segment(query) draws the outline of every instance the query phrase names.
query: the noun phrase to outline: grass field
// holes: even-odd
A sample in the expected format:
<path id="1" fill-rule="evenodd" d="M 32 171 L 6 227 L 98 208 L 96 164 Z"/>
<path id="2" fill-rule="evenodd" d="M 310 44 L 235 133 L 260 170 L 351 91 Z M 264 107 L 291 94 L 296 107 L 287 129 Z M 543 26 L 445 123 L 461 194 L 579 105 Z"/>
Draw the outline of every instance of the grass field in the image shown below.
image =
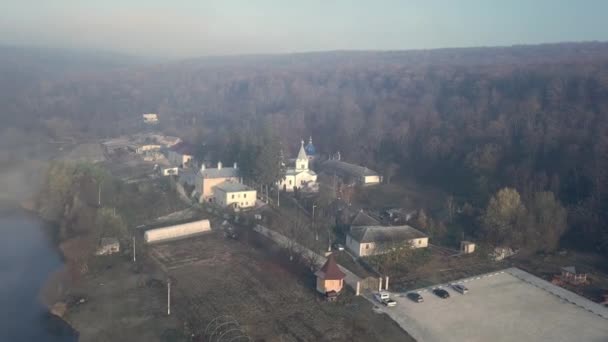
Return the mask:
<path id="1" fill-rule="evenodd" d="M 348 291 L 342 294 L 337 303 L 326 303 L 314 290 L 314 277 L 310 271 L 289 261 L 274 244 L 254 233 L 243 232 L 239 241 L 225 239 L 219 232 L 202 236 L 192 240 L 182 241 L 152 247 L 152 251 L 175 280 L 174 293 L 174 313 L 188 324 L 194 334 L 204 340 L 204 330 L 207 324 L 218 316 L 229 315 L 239 322 L 244 332 L 254 341 L 374 341 L 378 340 L 413 341 L 410 337 L 387 316 L 374 313 L 370 303 Z"/>

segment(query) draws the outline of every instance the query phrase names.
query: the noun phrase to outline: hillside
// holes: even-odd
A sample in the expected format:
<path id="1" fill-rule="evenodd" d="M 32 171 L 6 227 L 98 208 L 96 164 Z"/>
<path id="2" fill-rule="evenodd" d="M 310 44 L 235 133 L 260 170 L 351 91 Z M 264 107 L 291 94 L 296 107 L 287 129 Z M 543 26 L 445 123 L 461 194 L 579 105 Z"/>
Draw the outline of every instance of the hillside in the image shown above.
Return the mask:
<path id="1" fill-rule="evenodd" d="M 608 250 L 608 181 L 606 173 L 608 162 L 608 43 L 572 43 L 531 46 L 384 52 L 355 52 L 341 51 L 305 54 L 203 58 L 165 64 L 106 69 L 33 81 L 9 98 L 2 97 L 2 120 L 32 135 L 55 137 L 69 135 L 84 138 L 130 133 L 140 129 L 139 120 L 141 112 L 159 112 L 162 130 L 198 142 L 203 140 L 210 145 L 229 146 L 236 137 L 249 133 L 261 122 L 271 126 L 286 146 L 293 148 L 298 139 L 312 134 L 319 149 L 326 152 L 341 151 L 343 156 L 387 172 L 394 169 L 397 176 L 408 176 L 437 185 L 478 207 L 483 207 L 491 195 L 504 186 L 515 187 L 525 199 L 540 191 L 552 191 L 569 210 L 570 231 L 573 243 Z M 2 78 L 0 89 L 10 88 L 11 79 Z M 219 156 L 231 152 L 219 149 Z"/>

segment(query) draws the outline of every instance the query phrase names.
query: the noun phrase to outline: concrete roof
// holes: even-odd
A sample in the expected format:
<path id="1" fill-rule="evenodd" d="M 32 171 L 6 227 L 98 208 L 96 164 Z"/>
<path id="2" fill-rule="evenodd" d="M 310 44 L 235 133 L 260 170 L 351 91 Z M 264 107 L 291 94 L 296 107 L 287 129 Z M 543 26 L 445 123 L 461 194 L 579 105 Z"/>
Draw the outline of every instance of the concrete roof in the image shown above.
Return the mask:
<path id="1" fill-rule="evenodd" d="M 577 272 L 575 266 L 568 266 L 566 267 L 562 267 L 561 269 L 569 273 L 577 274 Z"/>
<path id="2" fill-rule="evenodd" d="M 420 238 L 428 237 L 427 235 L 412 227 L 407 225 L 401 226 L 353 226 L 348 233 L 353 239 L 361 243 L 370 242 L 382 243 L 387 242 L 398 242 L 407 241 Z"/>
<path id="3" fill-rule="evenodd" d="M 235 192 L 250 191 L 254 191 L 256 190 L 244 184 L 232 182 L 223 182 L 215 186 L 217 188 L 225 192 Z"/>
<path id="4" fill-rule="evenodd" d="M 323 170 L 343 172 L 352 175 L 361 177 L 364 176 L 374 176 L 379 174 L 377 172 L 366 167 L 348 163 L 342 161 L 336 160 L 328 160 L 321 164 Z"/>
<path id="5" fill-rule="evenodd" d="M 355 216 L 351 222 L 351 226 L 379 226 L 380 224 L 381 223 L 367 214 L 362 210 L 360 210 Z"/>
<path id="6" fill-rule="evenodd" d="M 237 168 L 229 167 L 222 167 L 221 169 L 213 168 L 207 168 L 204 170 L 200 170 L 198 174 L 200 177 L 213 179 L 216 178 L 220 178 L 237 177 L 239 176 Z"/>

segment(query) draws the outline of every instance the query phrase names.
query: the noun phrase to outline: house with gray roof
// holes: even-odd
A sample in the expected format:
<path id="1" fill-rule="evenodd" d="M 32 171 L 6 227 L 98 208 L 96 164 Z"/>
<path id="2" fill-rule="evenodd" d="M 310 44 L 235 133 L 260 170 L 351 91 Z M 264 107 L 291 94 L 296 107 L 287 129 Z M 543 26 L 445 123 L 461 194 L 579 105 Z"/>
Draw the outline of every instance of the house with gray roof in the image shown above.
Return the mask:
<path id="1" fill-rule="evenodd" d="M 216 203 L 223 207 L 229 207 L 242 209 L 247 208 L 251 208 L 255 206 L 257 193 L 256 190 L 244 184 L 227 181 L 214 186 L 213 190 Z"/>
<path id="2" fill-rule="evenodd" d="M 423 248 L 428 247 L 428 236 L 422 232 L 408 225 L 395 226 L 365 225 L 363 226 L 352 226 L 346 235 L 346 247 L 354 254 L 358 257 L 376 255 L 386 253 L 398 248 Z"/>
<path id="3" fill-rule="evenodd" d="M 381 175 L 375 171 L 366 167 L 344 162 L 340 160 L 331 159 L 321 163 L 320 168 L 325 174 L 339 177 L 344 183 L 349 184 L 370 185 L 379 184 L 382 180 Z"/>
<path id="4" fill-rule="evenodd" d="M 235 183 L 241 183 L 241 179 L 238 168 L 235 162 L 232 167 L 224 167 L 222 163 L 219 161 L 216 168 L 207 168 L 204 162 L 201 166 L 194 179 L 195 190 L 200 202 L 213 202 L 215 198 L 214 193 L 214 188 L 219 185 L 226 182 Z"/>

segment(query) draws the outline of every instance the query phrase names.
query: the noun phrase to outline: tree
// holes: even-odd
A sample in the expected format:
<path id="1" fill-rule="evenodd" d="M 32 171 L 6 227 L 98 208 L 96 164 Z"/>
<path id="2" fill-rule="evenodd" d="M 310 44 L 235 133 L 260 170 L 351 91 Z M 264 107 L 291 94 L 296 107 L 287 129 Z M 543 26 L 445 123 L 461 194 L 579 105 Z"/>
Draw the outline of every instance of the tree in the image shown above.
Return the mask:
<path id="1" fill-rule="evenodd" d="M 428 230 L 429 226 L 429 220 L 424 210 L 425 209 L 420 209 L 417 214 L 416 219 L 416 228 L 418 228 L 424 230 Z"/>
<path id="2" fill-rule="evenodd" d="M 241 172 L 241 176 L 247 180 L 259 186 L 268 186 L 274 184 L 284 177 L 286 169 L 284 164 L 281 159 L 281 146 L 278 137 L 270 132 L 268 128 L 262 127 L 253 135 L 256 137 L 241 143 L 239 147 L 233 146 L 232 149 L 239 149 L 238 156 Z"/>
<path id="3" fill-rule="evenodd" d="M 456 212 L 456 203 L 454 197 L 450 195 L 446 199 L 445 205 L 448 216 L 448 222 L 452 222 L 454 218 L 454 216 Z"/>
<path id="4" fill-rule="evenodd" d="M 504 188 L 500 190 L 491 198 L 481 219 L 481 224 L 482 234 L 485 240 L 490 243 L 497 246 L 506 245 L 514 247 L 519 245 L 522 241 L 522 228 L 521 228 L 526 210 L 521 200 L 519 193 L 514 188 Z"/>
<path id="5" fill-rule="evenodd" d="M 371 262 L 377 266 L 380 272 L 388 274 L 393 272 L 405 263 L 406 260 L 413 254 L 414 250 L 411 244 L 407 243 L 391 241 L 386 242 L 376 246 L 376 250 L 380 253 L 369 257 Z"/>
<path id="6" fill-rule="evenodd" d="M 121 216 L 117 214 L 115 214 L 115 210 L 108 208 L 102 208 L 97 211 L 97 216 L 95 222 L 97 233 L 102 237 L 115 237 L 120 238 L 126 236 L 128 231 L 127 226 Z"/>
<path id="7" fill-rule="evenodd" d="M 567 211 L 555 197 L 552 192 L 536 192 L 528 205 L 528 215 L 525 244 L 531 249 L 537 251 L 549 252 L 553 251 L 558 247 L 560 238 L 564 233 L 567 227 Z"/>

